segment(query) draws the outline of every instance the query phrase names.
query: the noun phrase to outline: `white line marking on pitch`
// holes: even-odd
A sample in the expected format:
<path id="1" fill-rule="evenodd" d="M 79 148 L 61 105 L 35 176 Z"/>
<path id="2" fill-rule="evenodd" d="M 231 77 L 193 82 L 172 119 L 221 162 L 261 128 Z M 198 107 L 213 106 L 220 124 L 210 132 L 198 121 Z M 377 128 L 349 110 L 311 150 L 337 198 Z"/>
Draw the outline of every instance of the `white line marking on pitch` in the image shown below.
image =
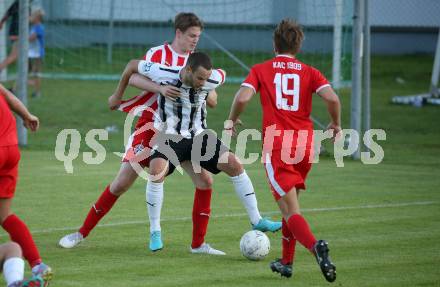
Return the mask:
<path id="1" fill-rule="evenodd" d="M 436 201 L 420 201 L 418 202 L 397 203 L 383 204 L 370 205 L 356 206 L 334 207 L 326 208 L 316 208 L 302 209 L 303 212 L 327 212 L 336 211 L 355 210 L 366 209 L 389 208 L 399 207 L 416 206 L 422 206 L 440 204 Z M 98 224 L 97 227 L 111 227 L 129 225 L 143 224 L 147 224 L 149 222 L 146 220 L 137 220 L 135 221 L 129 221 L 112 223 Z M 33 234 L 39 234 L 50 233 L 60 231 L 75 231 L 79 229 L 79 227 L 65 227 L 61 228 L 51 228 L 40 230 L 36 230 L 30 232 Z M 232 214 L 214 215 L 210 218 L 221 218 L 238 217 L 242 217 L 247 216 L 247 213 L 238 213 Z M 171 217 L 162 219 L 161 222 L 180 221 L 188 221 L 192 220 L 192 217 Z M 279 214 L 279 211 L 273 212 L 263 212 L 264 215 L 272 215 Z M 8 236 L 7 234 L 2 234 L 0 238 L 3 237 Z"/>

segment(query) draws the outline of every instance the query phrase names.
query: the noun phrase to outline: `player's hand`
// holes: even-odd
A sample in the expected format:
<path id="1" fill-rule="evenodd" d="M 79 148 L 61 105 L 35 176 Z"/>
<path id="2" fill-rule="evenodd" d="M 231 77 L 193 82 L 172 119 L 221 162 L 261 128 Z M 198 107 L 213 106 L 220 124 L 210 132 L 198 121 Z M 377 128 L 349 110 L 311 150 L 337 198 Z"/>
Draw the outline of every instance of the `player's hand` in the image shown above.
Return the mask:
<path id="1" fill-rule="evenodd" d="M 160 94 L 173 100 L 179 97 L 180 97 L 180 89 L 174 86 L 170 85 L 163 85 L 165 86 L 161 86 L 159 90 Z"/>
<path id="2" fill-rule="evenodd" d="M 342 137 L 342 131 L 341 126 L 338 125 L 332 122 L 327 126 L 327 130 L 331 130 L 332 132 L 332 141 L 334 142 Z"/>
<path id="3" fill-rule="evenodd" d="M 34 116 L 35 115 L 30 114 L 27 118 L 23 119 L 23 122 L 24 126 L 33 132 L 37 131 L 39 127 L 39 121 L 38 117 Z"/>
<path id="4" fill-rule="evenodd" d="M 237 119 L 234 123 L 232 120 L 228 120 L 225 122 L 224 129 L 225 131 L 230 133 L 232 135 L 230 136 L 236 137 L 237 135 L 237 126 L 239 126 L 243 125 L 242 121 L 239 119 Z"/>
<path id="5" fill-rule="evenodd" d="M 113 94 L 113 95 L 109 97 L 108 102 L 109 107 L 111 110 L 115 110 L 119 107 L 121 103 L 121 99 L 115 94 Z"/>

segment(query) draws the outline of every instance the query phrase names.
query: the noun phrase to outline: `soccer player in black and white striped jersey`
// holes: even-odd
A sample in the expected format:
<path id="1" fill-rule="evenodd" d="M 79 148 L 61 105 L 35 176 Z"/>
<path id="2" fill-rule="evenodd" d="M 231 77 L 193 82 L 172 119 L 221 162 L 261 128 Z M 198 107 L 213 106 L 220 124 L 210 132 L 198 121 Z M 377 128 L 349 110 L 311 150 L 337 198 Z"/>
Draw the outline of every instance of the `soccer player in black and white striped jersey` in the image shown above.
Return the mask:
<path id="1" fill-rule="evenodd" d="M 118 101 L 122 98 L 131 76 L 136 73 L 141 74 L 149 78 L 148 90 L 157 93 L 162 93 L 158 98 L 158 108 L 155 120 L 156 135 L 153 139 L 153 147 L 150 158 L 150 179 L 147 185 L 147 191 L 163 190 L 163 184 L 165 176 L 171 174 L 177 165 L 185 161 L 190 161 L 195 168 L 201 167 L 216 175 L 221 171 L 229 175 L 234 186 L 236 192 L 247 211 L 253 228 L 265 231 L 275 231 L 280 229 L 279 222 L 274 222 L 261 217 L 257 206 L 257 202 L 252 184 L 243 167 L 236 156 L 212 133 L 206 130 L 206 98 L 209 92 L 224 83 L 225 73 L 221 70 L 212 68 L 211 60 L 207 54 L 200 52 L 195 52 L 190 55 L 186 64 L 183 68 L 171 68 L 159 64 L 143 61 L 133 60 L 129 62 L 124 71 L 116 91 L 109 101 Z M 165 84 L 177 87 L 180 93 L 178 97 L 172 98 L 163 94 Z"/>

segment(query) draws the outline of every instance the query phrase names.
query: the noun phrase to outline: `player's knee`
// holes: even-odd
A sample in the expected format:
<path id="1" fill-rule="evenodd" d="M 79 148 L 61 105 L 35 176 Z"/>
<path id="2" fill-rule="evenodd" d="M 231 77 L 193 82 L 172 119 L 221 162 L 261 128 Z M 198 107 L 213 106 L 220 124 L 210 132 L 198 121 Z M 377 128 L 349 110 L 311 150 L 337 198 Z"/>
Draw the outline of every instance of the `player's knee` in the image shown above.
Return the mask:
<path id="1" fill-rule="evenodd" d="M 0 221 L 2 225 L 3 223 L 12 213 L 10 210 L 6 209 L 0 209 Z"/>
<path id="2" fill-rule="evenodd" d="M 301 215 L 301 214 L 300 210 L 289 210 L 285 212 L 282 212 L 283 217 L 287 222 L 291 216 L 296 215 Z"/>
<path id="3" fill-rule="evenodd" d="M 169 167 L 168 166 L 166 161 L 162 161 L 161 159 L 155 159 L 150 162 L 148 181 L 157 182 L 155 183 L 163 182 L 168 172 Z"/>
<path id="4" fill-rule="evenodd" d="M 237 176 L 243 173 L 244 171 L 243 165 L 241 163 L 235 155 L 231 153 L 228 158 L 229 167 L 231 174 L 231 176 Z"/>
<path id="5" fill-rule="evenodd" d="M 206 173 L 202 173 L 200 177 L 199 181 L 197 184 L 197 188 L 202 189 L 208 189 L 212 188 L 213 183 L 213 179 L 211 175 Z"/>
<path id="6" fill-rule="evenodd" d="M 118 179 L 118 180 L 113 181 L 110 187 L 110 192 L 115 195 L 118 196 L 122 195 L 124 193 L 128 190 L 131 185 L 127 180 L 122 179 Z"/>
<path id="7" fill-rule="evenodd" d="M 8 242 L 4 244 L 4 247 L 6 251 L 6 257 L 22 257 L 22 251 L 20 245 L 15 242 Z"/>
<path id="8" fill-rule="evenodd" d="M 164 181 L 166 172 L 164 170 L 160 170 L 150 169 L 150 174 L 149 172 L 148 180 L 152 182 L 159 183 Z"/>

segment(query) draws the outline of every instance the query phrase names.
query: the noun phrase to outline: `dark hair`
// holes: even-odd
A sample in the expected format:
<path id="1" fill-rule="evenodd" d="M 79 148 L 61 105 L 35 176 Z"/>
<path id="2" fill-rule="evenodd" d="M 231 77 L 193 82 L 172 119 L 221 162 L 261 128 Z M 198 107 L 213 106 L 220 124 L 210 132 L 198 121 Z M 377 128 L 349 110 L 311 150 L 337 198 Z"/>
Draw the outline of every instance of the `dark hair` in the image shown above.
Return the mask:
<path id="1" fill-rule="evenodd" d="M 295 20 L 287 19 L 283 19 L 278 25 L 275 30 L 273 34 L 273 38 L 276 52 L 281 53 L 288 53 L 297 54 L 301 47 L 302 42 L 304 39 L 304 34 L 301 26 Z"/>
<path id="2" fill-rule="evenodd" d="M 175 30 L 179 29 L 180 31 L 184 33 L 185 31 L 191 27 L 199 27 L 202 31 L 203 29 L 203 24 L 201 20 L 193 13 L 187 13 L 183 12 L 178 14 L 175 17 L 174 24 Z"/>
<path id="3" fill-rule="evenodd" d="M 186 65 L 190 67 L 192 71 L 196 71 L 199 66 L 201 66 L 206 69 L 208 70 L 212 69 L 212 62 L 210 58 L 206 53 L 200 52 L 194 52 L 189 55 Z"/>

